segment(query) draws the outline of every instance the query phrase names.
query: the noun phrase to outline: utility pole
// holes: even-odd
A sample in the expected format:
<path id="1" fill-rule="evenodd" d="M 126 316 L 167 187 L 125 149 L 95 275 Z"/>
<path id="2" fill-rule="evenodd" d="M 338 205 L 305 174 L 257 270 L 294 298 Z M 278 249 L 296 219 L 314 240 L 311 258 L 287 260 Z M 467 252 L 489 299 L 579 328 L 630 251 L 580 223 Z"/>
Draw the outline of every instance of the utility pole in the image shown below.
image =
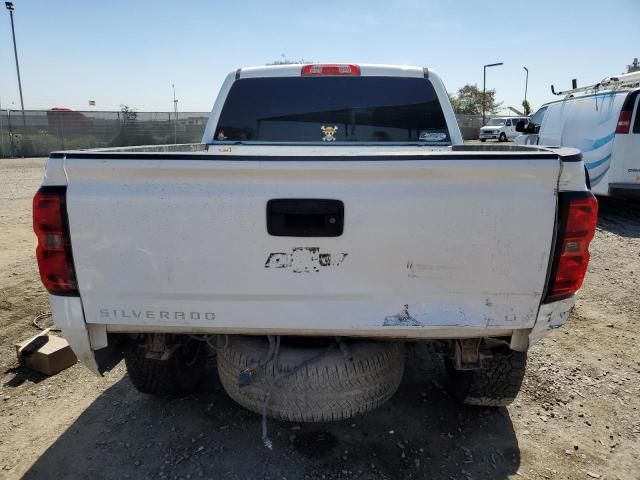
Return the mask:
<path id="1" fill-rule="evenodd" d="M 524 99 L 525 105 L 527 101 L 527 97 L 528 79 L 528 74 L 529 72 L 527 66 L 523 67 L 526 72 L 525 89 Z M 525 113 L 527 113 L 526 111 Z"/>
<path id="2" fill-rule="evenodd" d="M 26 123 L 24 107 L 23 96 L 21 84 L 21 80 L 19 66 L 18 56 L 16 44 L 15 32 L 13 12 L 14 10 L 14 3 L 6 0 L 5 5 L 6 9 L 8 10 L 10 14 L 12 33 L 15 60 L 18 82 L 22 114 L 23 126 L 26 130 Z"/>
<path id="3" fill-rule="evenodd" d="M 2 109 L 1 98 L 0 100 L 0 149 L 2 152 L 2 158 L 5 158 L 4 143 L 3 129 L 2 120 Z"/>
<path id="4" fill-rule="evenodd" d="M 485 123 L 486 100 L 486 69 L 489 67 L 499 66 L 503 65 L 503 62 L 498 62 L 500 63 L 496 63 L 484 65 L 483 70 L 483 85 L 482 108 L 482 124 L 484 127 Z"/>
<path id="5" fill-rule="evenodd" d="M 175 90 L 175 85 L 173 84 L 172 83 L 173 93 L 174 116 L 174 144 L 177 144 L 177 116 L 178 110 L 177 106 L 178 100 L 176 99 Z"/>

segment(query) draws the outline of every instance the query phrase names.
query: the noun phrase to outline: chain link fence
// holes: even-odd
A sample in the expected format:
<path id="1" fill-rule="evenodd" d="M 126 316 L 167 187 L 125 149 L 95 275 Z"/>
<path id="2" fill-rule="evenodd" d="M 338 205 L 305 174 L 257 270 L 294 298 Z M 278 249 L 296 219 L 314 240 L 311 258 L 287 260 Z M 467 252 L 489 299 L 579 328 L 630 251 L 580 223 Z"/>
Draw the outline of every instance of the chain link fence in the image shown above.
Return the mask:
<path id="1" fill-rule="evenodd" d="M 48 156 L 51 151 L 75 149 L 184 143 L 199 143 L 210 112 L 179 112 L 176 117 L 173 112 L 99 111 L 73 111 L 65 109 L 53 109 L 51 110 L 25 110 L 24 118 L 19 110 L 0 111 L 0 158 L 21 157 Z M 465 139 L 477 138 L 482 117 L 468 115 L 456 115 Z"/>
<path id="2" fill-rule="evenodd" d="M 0 112 L 0 157 L 21 157 L 46 156 L 54 150 L 182 143 L 200 143 L 209 112 L 179 112 L 177 116 L 172 112 L 100 111 L 74 111 L 62 109 L 50 110 L 25 110 L 24 115 L 18 110 L 8 110 Z"/>
<path id="3" fill-rule="evenodd" d="M 462 133 L 464 140 L 479 139 L 479 132 L 482 125 L 482 115 L 456 114 L 456 118 Z"/>

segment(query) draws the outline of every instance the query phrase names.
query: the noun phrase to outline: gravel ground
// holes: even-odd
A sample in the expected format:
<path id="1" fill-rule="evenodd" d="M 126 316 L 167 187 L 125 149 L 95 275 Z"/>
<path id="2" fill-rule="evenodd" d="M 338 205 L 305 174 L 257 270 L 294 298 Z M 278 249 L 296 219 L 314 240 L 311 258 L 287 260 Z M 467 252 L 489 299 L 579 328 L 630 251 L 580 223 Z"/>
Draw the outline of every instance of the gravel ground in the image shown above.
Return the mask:
<path id="1" fill-rule="evenodd" d="M 445 478 L 450 479 L 636 479 L 640 478 L 640 371 L 639 338 L 640 206 L 604 199 L 592 254 L 590 270 L 569 323 L 532 349 L 524 389 L 512 407 L 495 410 L 456 406 L 444 390 L 445 377 L 438 360 L 426 348 L 411 348 L 403 384 L 390 402 L 366 416 L 330 424 L 297 424 L 269 421 L 274 450 L 268 452 L 260 442 L 260 418 L 233 403 L 221 389 L 213 368 L 206 393 L 173 400 L 160 400 L 139 394 L 131 387 L 122 364 L 100 379 L 78 365 L 47 379 L 16 366 L 13 344 L 36 333 L 32 318 L 49 307 L 34 262 L 34 237 L 31 230 L 30 202 L 42 176 L 43 159 L 0 160 L 0 363 L 3 381 L 0 390 L 0 478 L 110 478 L 341 479 Z"/>

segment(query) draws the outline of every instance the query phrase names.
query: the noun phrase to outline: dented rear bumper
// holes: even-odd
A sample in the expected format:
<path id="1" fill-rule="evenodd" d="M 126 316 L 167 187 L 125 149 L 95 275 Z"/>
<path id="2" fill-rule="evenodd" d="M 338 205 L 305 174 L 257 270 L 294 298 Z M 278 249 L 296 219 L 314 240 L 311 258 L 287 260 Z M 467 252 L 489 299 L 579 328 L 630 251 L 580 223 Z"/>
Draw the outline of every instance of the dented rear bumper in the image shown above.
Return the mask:
<path id="1" fill-rule="evenodd" d="M 542 304 L 539 310 L 536 322 L 529 335 L 529 346 L 535 344 L 547 335 L 550 331 L 560 327 L 565 324 L 568 319 L 572 309 L 575 304 L 575 295 L 570 297 L 556 302 L 546 304 Z"/>
<path id="2" fill-rule="evenodd" d="M 395 324 L 387 322 L 383 328 L 348 328 L 324 330 L 312 330 L 294 327 L 285 330 L 269 328 L 221 328 L 186 326 L 177 327 L 154 325 L 124 325 L 86 324 L 82 303 L 79 297 L 50 296 L 50 303 L 55 323 L 60 329 L 78 358 L 83 364 L 96 374 L 101 374 L 112 367 L 121 357 L 118 346 L 109 340 L 109 333 L 159 333 L 279 335 L 332 336 L 344 336 L 374 338 L 389 338 L 415 340 L 428 340 L 462 338 L 501 337 L 512 336 L 511 349 L 524 351 L 547 335 L 550 331 L 563 325 L 567 320 L 575 302 L 574 297 L 541 306 L 533 327 L 512 329 L 501 327 L 455 326 L 426 327 L 417 325 Z"/>

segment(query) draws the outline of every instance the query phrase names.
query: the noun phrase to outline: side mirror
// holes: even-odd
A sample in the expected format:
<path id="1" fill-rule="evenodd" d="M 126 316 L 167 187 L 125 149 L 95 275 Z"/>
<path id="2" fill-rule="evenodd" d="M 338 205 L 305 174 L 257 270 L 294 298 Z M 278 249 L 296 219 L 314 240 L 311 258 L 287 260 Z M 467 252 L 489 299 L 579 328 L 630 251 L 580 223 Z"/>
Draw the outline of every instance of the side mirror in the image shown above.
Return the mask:
<path id="1" fill-rule="evenodd" d="M 525 132 L 525 125 L 526 125 L 524 120 L 521 120 L 516 123 L 516 125 L 515 130 L 518 132 Z"/>

